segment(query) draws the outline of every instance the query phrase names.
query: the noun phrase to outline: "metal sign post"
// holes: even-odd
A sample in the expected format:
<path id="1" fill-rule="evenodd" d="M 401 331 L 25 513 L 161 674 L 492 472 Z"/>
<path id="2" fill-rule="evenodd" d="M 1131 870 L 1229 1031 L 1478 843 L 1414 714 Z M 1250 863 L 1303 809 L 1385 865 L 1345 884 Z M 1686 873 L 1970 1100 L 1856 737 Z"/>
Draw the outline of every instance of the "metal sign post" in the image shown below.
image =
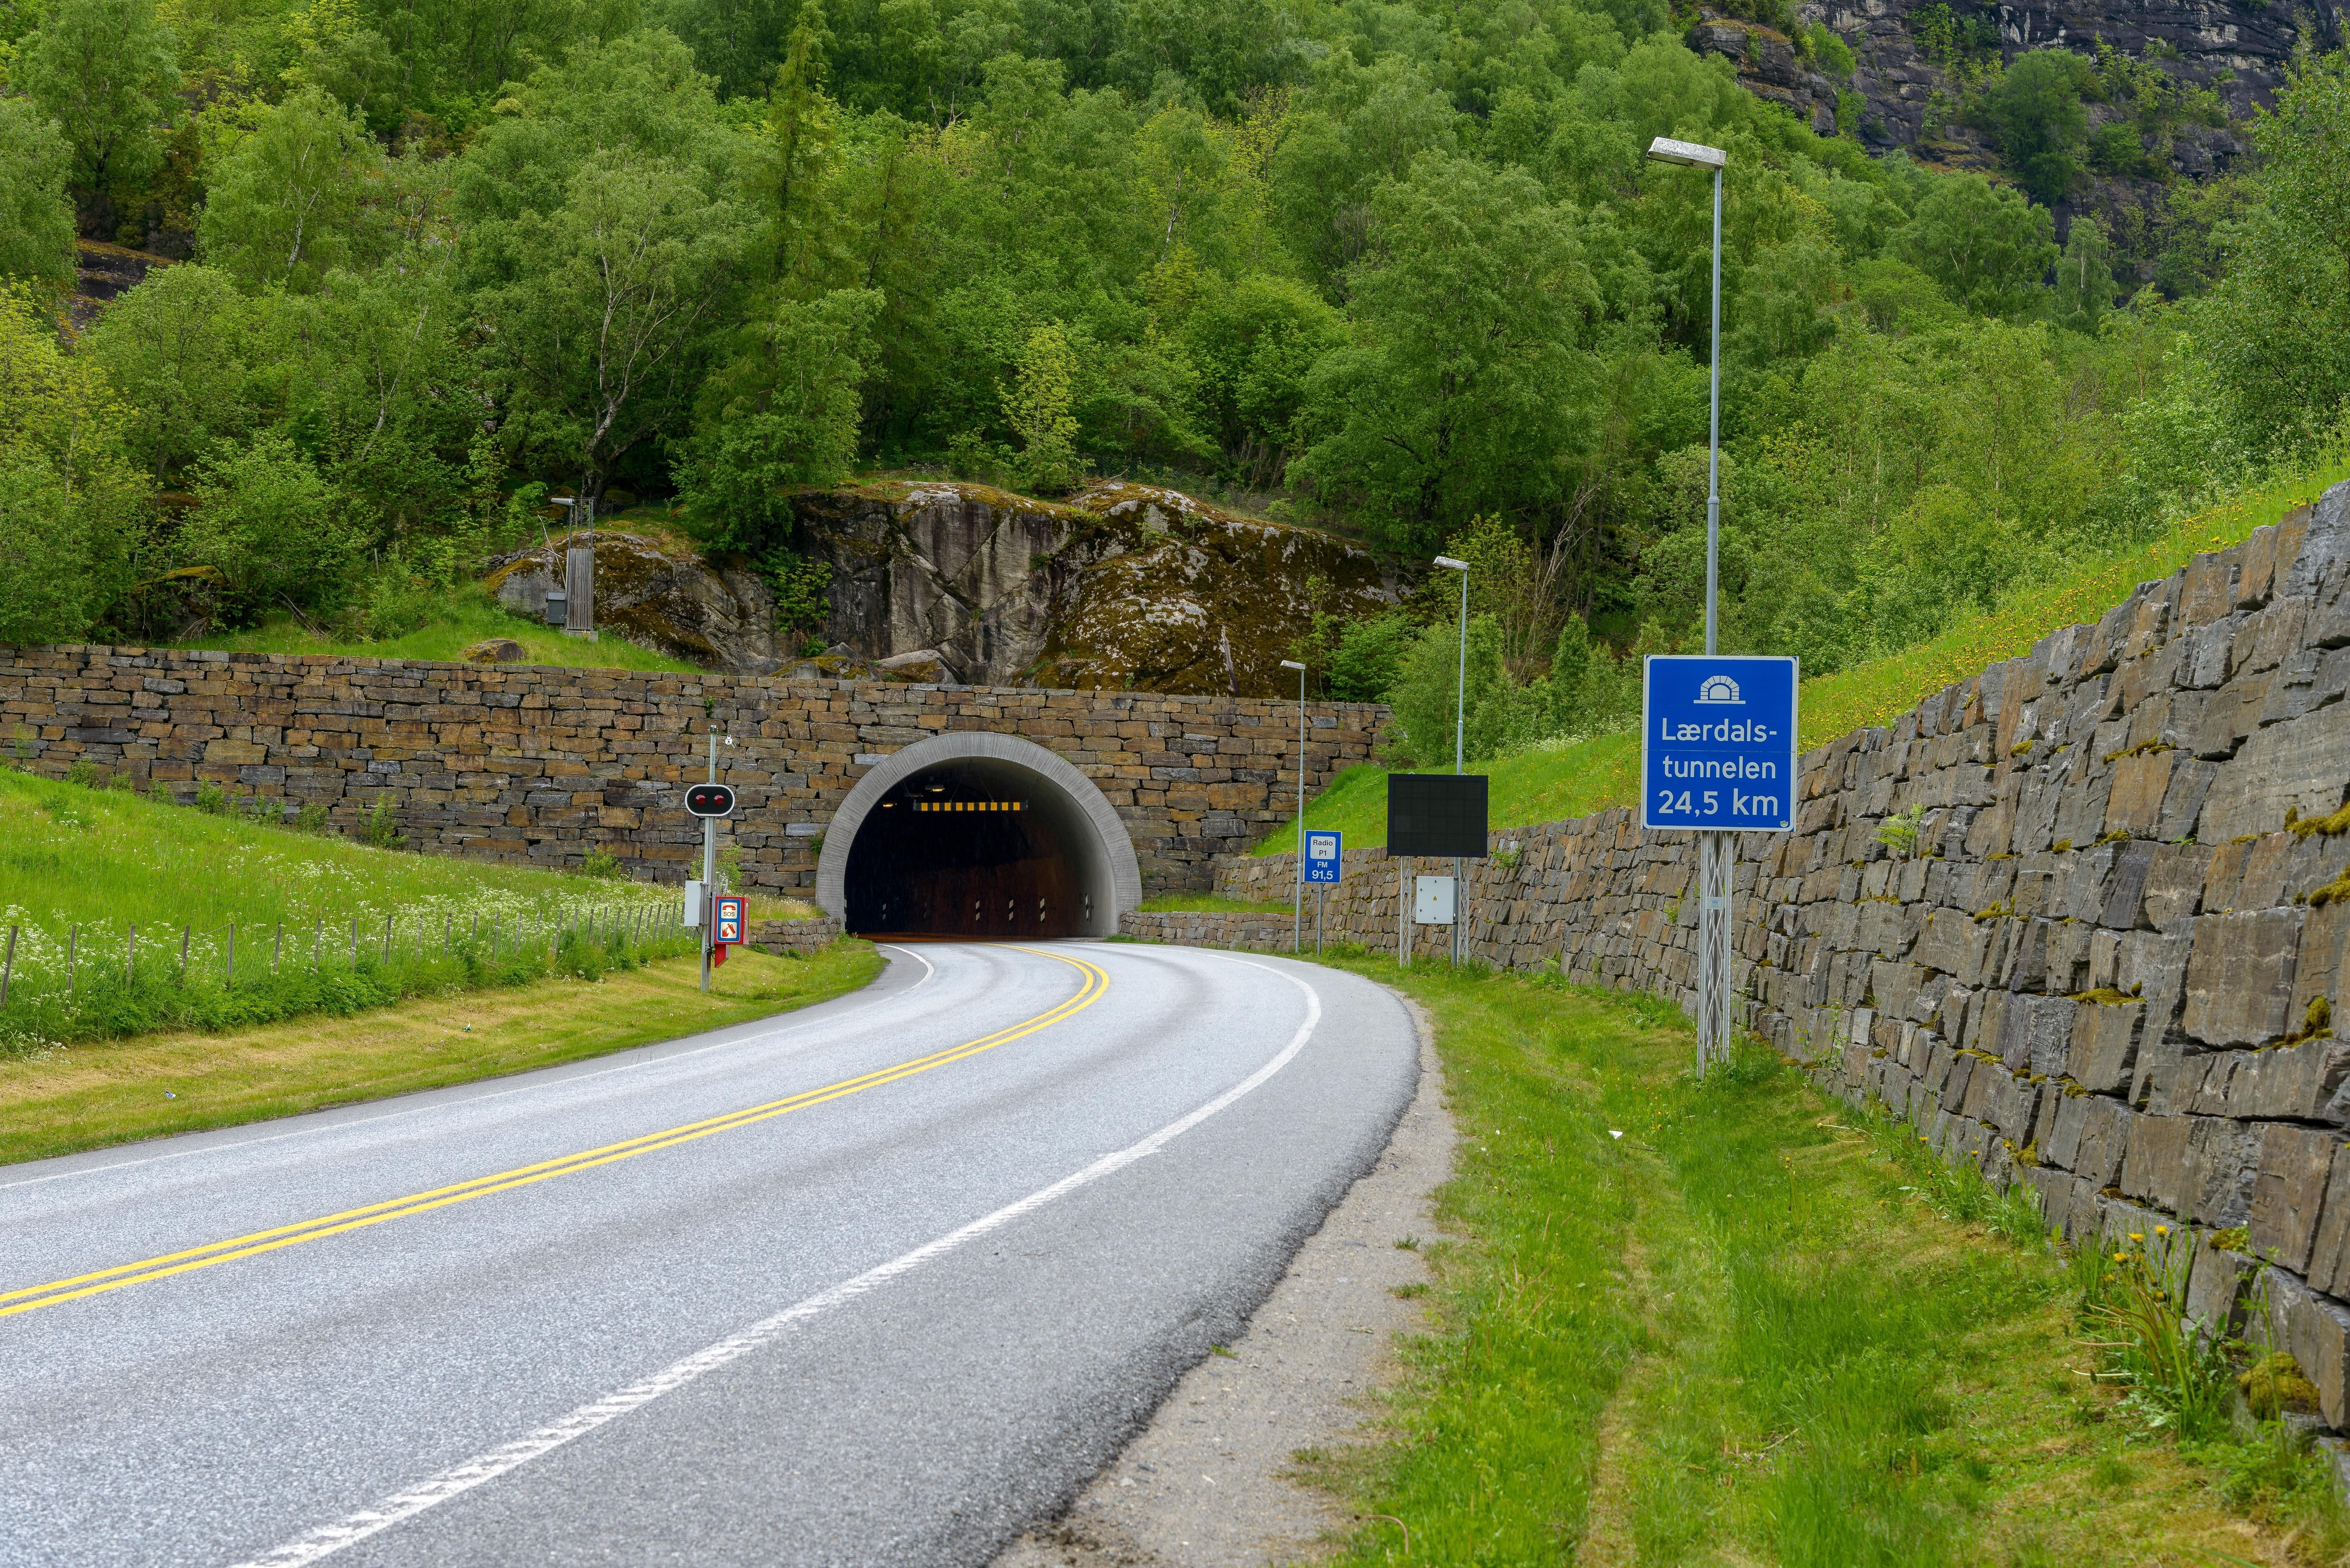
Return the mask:
<path id="1" fill-rule="evenodd" d="M 1317 914 L 1317 956 L 1321 954 L 1323 939 L 1323 895 L 1326 886 L 1338 883 L 1343 876 L 1343 836 L 1340 831 L 1324 829 L 1306 833 L 1304 839 L 1304 881 L 1315 885 Z"/>
<path id="2" fill-rule="evenodd" d="M 716 821 L 732 814 L 736 801 L 732 788 L 716 783 L 718 737 L 714 729 L 710 733 L 710 782 L 687 789 L 686 810 L 703 820 L 703 864 L 702 882 L 687 884 L 689 921 L 702 928 L 702 990 L 707 993 L 711 986 L 715 924 L 712 904 L 717 894 Z M 736 899 L 738 926 L 740 919 L 739 903 Z"/>
<path id="3" fill-rule="evenodd" d="M 1453 857 L 1456 877 L 1443 879 L 1458 887 L 1463 861 L 1488 855 L 1488 780 L 1485 775 L 1392 774 L 1388 779 L 1388 845 L 1391 857 Z M 1458 922 L 1448 912 L 1447 922 L 1454 925 L 1451 952 L 1456 964 L 1462 955 Z M 1404 916 L 1402 940 L 1408 951 L 1410 936 L 1410 919 Z M 1409 909 L 1408 890 L 1399 879 L 1399 902 Z"/>
<path id="4" fill-rule="evenodd" d="M 1298 709 L 1299 738 L 1296 829 L 1301 838 L 1300 873 L 1295 888 L 1295 903 L 1294 914 L 1293 953 L 1302 951 L 1302 913 L 1305 881 L 1303 864 L 1304 815 L 1305 804 L 1306 735 L 1305 689 L 1307 668 L 1302 661 L 1280 660 L 1281 669 L 1294 670 L 1298 674 L 1299 687 Z"/>
<path id="5" fill-rule="evenodd" d="M 1701 1074 L 1727 1047 L 1730 1038 L 1732 833 L 1792 831 L 1796 784 L 1798 661 L 1794 658 L 1649 656 L 1644 667 L 1641 824 L 1645 829 L 1694 829 L 1699 839 L 1698 1067 Z"/>

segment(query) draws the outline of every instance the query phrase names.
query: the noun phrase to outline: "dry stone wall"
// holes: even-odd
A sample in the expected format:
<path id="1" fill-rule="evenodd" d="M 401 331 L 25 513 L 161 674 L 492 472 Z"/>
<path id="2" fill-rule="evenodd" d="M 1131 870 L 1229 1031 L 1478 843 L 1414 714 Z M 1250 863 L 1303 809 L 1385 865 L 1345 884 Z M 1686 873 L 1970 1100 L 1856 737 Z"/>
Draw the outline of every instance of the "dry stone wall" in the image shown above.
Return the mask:
<path id="1" fill-rule="evenodd" d="M 982 688 L 69 646 L 0 652 L 0 728 L 26 763 L 56 776 L 82 762 L 145 791 L 158 784 L 185 801 L 208 781 L 279 811 L 317 802 L 347 831 L 384 801 L 414 848 L 569 868 L 601 848 L 632 867 L 681 877 L 700 853 L 700 828 L 681 809 L 683 784 L 704 778 L 708 724 L 736 738 L 719 752 L 721 779 L 735 785 L 743 805 L 725 831 L 752 887 L 788 893 L 811 888 L 824 827 L 857 779 L 900 747 L 943 732 L 975 730 L 1022 735 L 1065 756 L 1101 790 L 1131 835 L 1148 892 L 1205 887 L 1215 860 L 1283 821 L 1297 781 L 1298 705 L 1260 699 Z M 1369 703 L 1309 706 L 1308 784 L 1367 757 L 1383 708 Z"/>
<path id="2" fill-rule="evenodd" d="M 1843 1095 L 1880 1098 L 1951 1157 L 2039 1189 L 2050 1218 L 2075 1236 L 2123 1231 L 2192 1249 L 2189 1310 L 2215 1323 L 2241 1319 L 2254 1255 L 2264 1260 L 2272 1332 L 2317 1384 L 2328 1424 L 2350 1425 L 2350 1058 L 2330 1019 L 2350 975 L 2350 483 L 2235 546 L 2145 586 L 2095 623 L 2060 629 L 2031 651 L 1928 697 L 1893 726 L 1850 733 L 1804 756 L 1797 830 L 1740 838 L 1734 886 L 1735 975 L 1743 1023 Z M 1573 979 L 1689 998 L 1695 968 L 1694 842 L 1688 834 L 1645 833 L 1621 810 L 1503 835 L 1471 880 L 1471 953 L 1503 966 L 1555 962 Z M 1398 867 L 1375 852 L 1351 856 L 1325 919 L 1332 935 L 1393 952 Z M 1134 933 L 1286 949 L 1290 924 L 1267 915 L 1152 915 L 1130 920 Z M 1228 862 L 1217 888 L 1238 898 L 1287 898 L 1295 863 L 1284 856 Z M 1916 853 L 1900 857 L 1876 837 L 1887 816 L 1921 808 Z"/>

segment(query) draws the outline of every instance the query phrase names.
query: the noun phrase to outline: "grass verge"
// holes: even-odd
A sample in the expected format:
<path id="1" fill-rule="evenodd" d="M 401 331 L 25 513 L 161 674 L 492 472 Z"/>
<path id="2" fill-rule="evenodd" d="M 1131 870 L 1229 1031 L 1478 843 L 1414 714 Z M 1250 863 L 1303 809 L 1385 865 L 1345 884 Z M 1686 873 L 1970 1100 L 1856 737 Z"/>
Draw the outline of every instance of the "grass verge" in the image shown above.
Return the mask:
<path id="1" fill-rule="evenodd" d="M 1305 1470 L 1366 1522 L 1337 1543 L 1340 1563 L 1776 1563 L 1797 1567 L 2328 1562 L 2348 1542 L 2321 1459 L 2267 1435 L 2213 1432 L 2185 1448 L 2092 1372 L 2078 1273 L 2050 1249 L 2028 1207 L 1941 1169 L 1906 1130 L 1849 1111 L 1760 1048 L 1695 1083 L 1689 1027 L 1669 1005 L 1529 979 L 1353 957 L 1336 961 L 1405 990 L 1430 1011 L 1462 1143 L 1440 1211 L 1460 1241 L 1434 1246 L 1436 1331 L 1407 1344 L 1379 1443 L 1302 1457 Z"/>
<path id="2" fill-rule="evenodd" d="M 484 639 L 502 638 L 517 641 L 526 649 L 525 663 L 556 667 L 700 673 L 700 667 L 646 648 L 606 629 L 594 641 L 568 637 L 562 630 L 508 611 L 478 585 L 467 583 L 441 595 L 422 626 L 400 637 L 370 641 L 354 640 L 305 628 L 287 616 L 270 617 L 257 628 L 172 645 L 192 649 L 424 660 L 461 661 L 467 648 Z"/>
<path id="3" fill-rule="evenodd" d="M 2024 654 L 2058 627 L 2097 618 L 2143 582 L 2168 576 L 2200 553 L 2226 548 L 2350 475 L 2350 454 L 2335 454 L 2307 472 L 2256 487 L 2175 524 L 2147 545 L 2081 563 L 2069 572 L 2022 585 L 1995 610 L 1965 618 L 1938 637 L 1915 648 L 1803 683 L 1800 700 L 1802 744 L 1808 749 L 1859 728 L 1888 724 L 1923 698 L 1995 662 Z M 1570 818 L 1635 802 L 1640 749 L 1637 734 L 1617 733 L 1476 764 L 1489 775 L 1489 821 L 1503 829 Z M 1342 829 L 1354 848 L 1385 844 L 1385 769 L 1366 765 L 1347 770 L 1307 805 L 1307 826 Z M 1256 854 L 1289 853 L 1296 848 L 1294 823 L 1269 835 L 1253 847 Z"/>
<path id="4" fill-rule="evenodd" d="M 79 783 L 0 770 L 0 1057 L 62 1042 L 182 1028 L 232 1029 L 307 1013 L 350 1013 L 410 995 L 516 984 L 553 971 L 584 976 L 696 948 L 694 934 L 679 929 L 677 889 L 617 879 L 402 853 L 287 825 L 282 797 L 239 799 L 212 792 L 194 808 L 106 787 L 95 774 Z M 806 918 L 816 910 L 795 899 L 754 898 L 753 918 Z"/>
<path id="5" fill-rule="evenodd" d="M 225 1127 L 561 1064 L 796 1009 L 858 989 L 878 975 L 883 962 L 872 945 L 846 938 L 806 959 L 780 959 L 741 949 L 716 972 L 711 995 L 699 992 L 699 958 L 664 960 L 589 981 L 556 977 L 492 992 L 424 998 L 349 1017 L 274 1023 L 230 1033 L 146 1035 L 0 1060 L 0 1163 L 35 1158 L 171 1134 Z"/>
<path id="6" fill-rule="evenodd" d="M 1248 900 L 1210 892 L 1179 892 L 1155 896 L 1146 899 L 1136 908 L 1144 912 L 1225 912 L 1253 914 L 1288 913 L 1295 908 L 1292 899 Z"/>

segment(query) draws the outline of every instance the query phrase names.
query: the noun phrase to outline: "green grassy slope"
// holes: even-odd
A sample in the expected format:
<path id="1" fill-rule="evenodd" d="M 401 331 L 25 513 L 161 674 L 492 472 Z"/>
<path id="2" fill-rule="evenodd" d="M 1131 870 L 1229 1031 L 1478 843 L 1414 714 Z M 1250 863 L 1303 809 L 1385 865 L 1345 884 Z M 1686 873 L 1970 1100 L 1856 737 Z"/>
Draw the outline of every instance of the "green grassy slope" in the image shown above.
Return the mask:
<path id="1" fill-rule="evenodd" d="M 1762 1047 L 1692 1081 L 1690 1028 L 1669 1003 L 1473 966 L 1413 965 L 1358 953 L 1327 961 L 1403 990 L 1427 1009 L 1460 1141 L 1437 1215 L 1451 1240 L 1394 1239 L 1431 1257 L 1428 1332 L 1399 1339 L 1401 1372 L 1376 1407 L 1370 1439 L 1299 1455 L 1348 1517 L 1322 1562 L 1356 1568 L 1399 1563 L 1776 1564 L 1785 1568 L 2073 1568 L 2338 1561 L 2346 1537 L 2325 1457 L 2277 1427 L 2230 1424 L 2235 1364 L 2198 1364 L 2184 1400 L 2116 1375 L 2144 1342 L 2100 1306 L 2150 1300 L 2130 1269 L 2054 1256 L 2025 1186 L 2002 1198 L 1970 1168 L 1943 1166 L 1911 1129 L 1830 1100 Z"/>
<path id="2" fill-rule="evenodd" d="M 2200 553 L 2227 547 L 2350 475 L 2350 457 L 2336 456 L 2317 470 L 2254 489 L 2180 522 L 2145 546 L 2082 563 L 2069 573 L 2025 587 L 1995 610 L 1964 619 L 1930 642 L 1803 684 L 1800 701 L 1802 742 L 1808 748 L 1862 727 L 1888 724 L 1926 696 L 1996 662 L 2027 653 L 2039 639 L 2063 625 L 2095 620 L 2141 582 L 2167 576 Z M 1634 803 L 1639 759 L 1637 735 L 1621 733 L 1475 765 L 1490 776 L 1489 819 L 1495 828 L 1532 826 Z M 1307 825 L 1342 829 L 1351 848 L 1385 844 L 1385 769 L 1362 765 L 1346 772 L 1307 805 Z M 1254 847 L 1258 855 L 1295 850 L 1295 826 L 1271 834 Z"/>
<path id="3" fill-rule="evenodd" d="M 253 802 L 224 802 L 221 815 L 119 791 L 0 771 L 0 943 L 10 943 L 6 1002 L 0 1009 L 0 1053 L 165 1027 L 225 1028 L 313 1012 L 344 1012 L 415 993 L 518 982 L 546 973 L 598 969 L 693 945 L 675 930 L 676 889 L 372 848 L 346 839 L 301 834 L 247 815 Z"/>
<path id="4" fill-rule="evenodd" d="M 510 612 L 478 589 L 462 588 L 448 594 L 429 623 L 406 636 L 378 641 L 355 641 L 308 631 L 286 618 L 276 618 L 251 630 L 173 644 L 187 649 L 281 654 L 365 657 L 392 659 L 459 661 L 471 645 L 493 638 L 508 638 L 525 646 L 527 663 L 559 667 L 699 673 L 699 667 L 669 657 L 608 632 L 590 642 Z"/>

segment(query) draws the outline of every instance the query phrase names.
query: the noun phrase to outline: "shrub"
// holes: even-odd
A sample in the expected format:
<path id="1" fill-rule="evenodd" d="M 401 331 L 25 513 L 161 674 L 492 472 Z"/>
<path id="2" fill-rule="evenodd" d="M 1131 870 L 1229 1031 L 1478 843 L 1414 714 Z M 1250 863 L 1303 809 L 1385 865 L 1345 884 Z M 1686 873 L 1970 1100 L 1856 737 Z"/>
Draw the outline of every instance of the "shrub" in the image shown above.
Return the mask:
<path id="1" fill-rule="evenodd" d="M 391 792 L 387 791 L 379 794 L 362 825 L 361 841 L 373 847 L 389 850 L 404 848 L 408 836 L 398 828 Z"/>

